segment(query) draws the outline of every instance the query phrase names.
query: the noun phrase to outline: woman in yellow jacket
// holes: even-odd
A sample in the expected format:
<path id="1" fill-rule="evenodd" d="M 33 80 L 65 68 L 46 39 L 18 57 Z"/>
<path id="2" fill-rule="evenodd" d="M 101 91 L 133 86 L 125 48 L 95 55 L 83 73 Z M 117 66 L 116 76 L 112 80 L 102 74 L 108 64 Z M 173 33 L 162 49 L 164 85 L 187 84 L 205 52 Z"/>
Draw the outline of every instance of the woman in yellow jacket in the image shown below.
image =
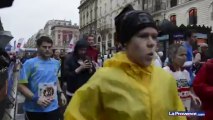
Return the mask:
<path id="1" fill-rule="evenodd" d="M 185 111 L 177 91 L 176 82 L 173 77 L 162 69 L 153 65 L 152 62 L 154 55 L 158 33 L 153 19 L 151 15 L 145 12 L 134 10 L 129 4 L 115 19 L 117 36 L 121 43 L 126 49 L 124 52 L 119 52 L 110 59 L 105 62 L 104 67 L 98 70 L 86 84 L 75 93 L 65 112 L 65 120 L 186 120 L 186 117 L 173 116 L 169 116 L 169 112 L 174 111 Z"/>

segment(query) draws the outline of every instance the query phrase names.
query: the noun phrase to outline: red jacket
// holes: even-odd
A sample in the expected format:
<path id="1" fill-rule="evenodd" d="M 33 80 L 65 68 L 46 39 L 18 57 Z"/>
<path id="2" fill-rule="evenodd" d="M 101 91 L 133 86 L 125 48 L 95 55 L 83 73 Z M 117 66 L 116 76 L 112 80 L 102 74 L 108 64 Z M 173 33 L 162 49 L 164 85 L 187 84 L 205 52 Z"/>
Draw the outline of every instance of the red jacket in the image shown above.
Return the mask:
<path id="1" fill-rule="evenodd" d="M 87 51 L 87 55 L 93 59 L 91 60 L 94 60 L 97 64 L 98 54 L 99 54 L 98 50 L 94 49 L 93 47 L 89 47 Z"/>
<path id="2" fill-rule="evenodd" d="M 194 81 L 193 87 L 195 92 L 197 96 L 201 99 L 202 103 L 203 106 L 202 106 L 205 113 L 205 116 L 203 120 L 213 120 L 213 59 L 210 60 L 204 64 L 196 76 L 195 80 Z"/>

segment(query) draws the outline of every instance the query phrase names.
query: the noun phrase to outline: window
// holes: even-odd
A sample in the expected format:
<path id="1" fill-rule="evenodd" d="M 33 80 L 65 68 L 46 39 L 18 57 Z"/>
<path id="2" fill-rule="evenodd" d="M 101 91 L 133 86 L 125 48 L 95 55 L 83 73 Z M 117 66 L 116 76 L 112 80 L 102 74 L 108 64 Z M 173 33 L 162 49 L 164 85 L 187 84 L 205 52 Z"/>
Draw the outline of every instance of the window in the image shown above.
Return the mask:
<path id="1" fill-rule="evenodd" d="M 98 38 L 98 42 L 101 42 L 101 38 L 99 36 Z"/>
<path id="2" fill-rule="evenodd" d="M 112 2 L 114 1 L 110 0 L 110 10 L 112 10 L 112 6 L 113 6 Z"/>
<path id="3" fill-rule="evenodd" d="M 160 26 L 160 20 L 156 20 L 155 22 L 157 26 Z"/>
<path id="4" fill-rule="evenodd" d="M 189 25 L 196 25 L 197 23 L 197 10 L 198 9 L 194 8 L 190 10 L 189 13 Z"/>
<path id="5" fill-rule="evenodd" d="M 171 8 L 172 7 L 177 6 L 177 0 L 171 0 L 170 3 Z"/>
<path id="6" fill-rule="evenodd" d="M 63 34 L 63 42 L 65 43 L 67 40 L 67 35 L 65 34 Z"/>
<path id="7" fill-rule="evenodd" d="M 102 8 L 100 6 L 100 16 L 102 16 Z"/>
<path id="8" fill-rule="evenodd" d="M 93 21 L 93 12 L 92 8 L 90 12 L 91 22 Z"/>
<path id="9" fill-rule="evenodd" d="M 142 2 L 143 6 L 143 10 L 147 10 L 148 8 L 148 0 L 143 0 L 143 4 Z"/>
<path id="10" fill-rule="evenodd" d="M 72 34 L 69 34 L 69 40 L 72 40 L 72 36 L 73 38 Z"/>
<path id="11" fill-rule="evenodd" d="M 155 5 L 155 11 L 157 11 L 161 10 L 161 5 L 162 7 L 161 0 L 156 0 Z"/>
<path id="12" fill-rule="evenodd" d="M 211 20 L 213 20 L 213 1 L 211 4 L 212 9 L 210 13 L 211 15 Z"/>
<path id="13" fill-rule="evenodd" d="M 58 35 L 58 39 L 61 39 L 61 35 L 59 33 Z"/>
<path id="14" fill-rule="evenodd" d="M 105 13 L 106 15 L 107 6 L 106 2 L 105 5 Z"/>
<path id="15" fill-rule="evenodd" d="M 171 16 L 170 17 L 171 24 L 172 22 L 175 26 L 176 24 L 176 15 L 173 15 Z"/>
<path id="16" fill-rule="evenodd" d="M 87 19 L 89 16 L 89 12 L 87 12 Z"/>

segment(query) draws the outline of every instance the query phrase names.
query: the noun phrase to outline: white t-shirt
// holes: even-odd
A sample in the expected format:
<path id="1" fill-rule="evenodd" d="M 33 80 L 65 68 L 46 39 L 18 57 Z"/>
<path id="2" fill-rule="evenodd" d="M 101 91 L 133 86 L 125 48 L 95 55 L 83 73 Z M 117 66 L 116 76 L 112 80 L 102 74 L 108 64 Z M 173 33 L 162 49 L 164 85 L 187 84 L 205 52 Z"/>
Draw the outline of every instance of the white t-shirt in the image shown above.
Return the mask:
<path id="1" fill-rule="evenodd" d="M 154 65 L 162 68 L 162 62 L 158 54 L 156 52 L 155 54 Z"/>
<path id="2" fill-rule="evenodd" d="M 173 75 L 177 82 L 178 92 L 181 99 L 182 100 L 185 107 L 187 111 L 189 111 L 191 107 L 191 103 L 190 88 L 189 84 L 188 84 L 190 80 L 190 75 L 188 71 L 186 70 L 173 72 L 170 68 L 171 67 L 165 66 L 167 67 L 162 68 L 171 74 Z"/>

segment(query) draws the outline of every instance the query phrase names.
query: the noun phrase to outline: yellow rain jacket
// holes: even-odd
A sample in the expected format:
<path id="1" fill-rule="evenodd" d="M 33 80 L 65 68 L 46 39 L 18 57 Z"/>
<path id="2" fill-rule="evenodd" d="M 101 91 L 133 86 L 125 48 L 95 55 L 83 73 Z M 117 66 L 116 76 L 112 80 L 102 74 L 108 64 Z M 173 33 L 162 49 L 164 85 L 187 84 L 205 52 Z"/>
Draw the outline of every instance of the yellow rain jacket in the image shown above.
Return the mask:
<path id="1" fill-rule="evenodd" d="M 162 69 L 155 67 L 152 65 L 146 68 L 142 68 L 133 63 L 129 60 L 124 52 L 122 52 L 117 54 L 112 58 L 106 61 L 104 67 L 98 70 L 87 83 L 76 92 L 68 106 L 66 111 L 64 115 L 66 120 L 186 120 L 186 117 L 169 116 L 168 112 L 173 111 L 184 111 L 182 103 L 178 95 L 176 84 L 176 82 L 173 77 Z"/>

